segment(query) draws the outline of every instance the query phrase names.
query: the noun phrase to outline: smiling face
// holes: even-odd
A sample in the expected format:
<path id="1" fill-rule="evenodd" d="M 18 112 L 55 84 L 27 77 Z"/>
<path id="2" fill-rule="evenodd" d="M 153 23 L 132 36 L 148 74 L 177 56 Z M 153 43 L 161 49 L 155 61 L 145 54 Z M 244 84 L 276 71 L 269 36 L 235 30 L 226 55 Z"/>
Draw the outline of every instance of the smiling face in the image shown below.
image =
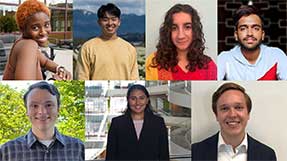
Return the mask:
<path id="1" fill-rule="evenodd" d="M 54 126 L 58 116 L 59 108 L 57 104 L 57 100 L 56 96 L 52 95 L 49 91 L 45 89 L 35 88 L 27 95 L 27 115 L 29 118 L 32 125 L 32 131 L 35 133 L 39 132 L 44 133 L 46 133 L 54 129 Z"/>
<path id="2" fill-rule="evenodd" d="M 239 19 L 237 28 L 235 32 L 234 33 L 235 39 L 238 40 L 239 43 L 243 49 L 250 51 L 256 50 L 264 39 L 265 34 L 262 28 L 262 24 L 261 20 L 258 15 L 252 14 L 248 16 L 244 16 Z"/>
<path id="3" fill-rule="evenodd" d="M 27 20 L 27 21 L 24 28 L 22 29 L 21 30 L 23 34 L 23 38 L 26 38 L 35 40 L 38 44 L 39 46 L 43 47 L 47 45 L 48 41 L 48 36 L 51 31 L 50 20 L 50 19 L 47 14 L 46 14 L 43 12 L 38 12 L 34 14 Z"/>
<path id="4" fill-rule="evenodd" d="M 192 41 L 192 18 L 190 14 L 183 12 L 179 12 L 172 15 L 173 23 L 172 27 L 171 38 L 173 43 L 176 47 L 178 52 L 187 52 L 190 45 Z"/>
<path id="5" fill-rule="evenodd" d="M 128 99 L 128 102 L 132 113 L 138 115 L 143 115 L 144 113 L 144 111 L 148 103 L 149 99 L 142 90 L 140 90 L 136 89 L 132 91 Z"/>
<path id="6" fill-rule="evenodd" d="M 103 36 L 107 37 L 111 37 L 115 36 L 118 29 L 120 25 L 120 20 L 117 16 L 109 14 L 110 13 L 106 12 L 104 17 L 99 19 L 98 22 L 102 30 L 102 32 Z"/>
<path id="7" fill-rule="evenodd" d="M 220 126 L 223 138 L 224 137 L 241 137 L 243 138 L 245 134 L 245 130 L 249 117 L 248 109 L 246 103 L 246 101 L 244 95 L 241 91 L 235 90 L 229 90 L 225 92 L 219 97 L 219 98 L 217 102 L 216 113 L 217 111 L 216 118 Z"/>

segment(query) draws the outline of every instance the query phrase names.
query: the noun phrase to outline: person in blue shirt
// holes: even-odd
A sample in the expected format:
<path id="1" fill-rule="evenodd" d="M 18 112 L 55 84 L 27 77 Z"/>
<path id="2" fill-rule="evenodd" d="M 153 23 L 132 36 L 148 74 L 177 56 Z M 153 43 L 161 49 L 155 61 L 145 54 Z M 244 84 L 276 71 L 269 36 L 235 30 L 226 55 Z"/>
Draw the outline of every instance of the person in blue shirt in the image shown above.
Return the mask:
<path id="1" fill-rule="evenodd" d="M 34 84 L 30 86 L 28 90 L 24 95 L 24 103 L 26 107 L 26 115 L 28 116 L 32 126 L 29 132 L 25 135 L 17 138 L 8 142 L 1 146 L 0 155 L 0 161 L 84 161 L 84 146 L 82 142 L 78 139 L 63 135 L 59 132 L 55 126 L 59 114 L 60 102 L 60 94 L 55 86 L 46 82 L 42 81 Z"/>
<path id="2" fill-rule="evenodd" d="M 241 6 L 236 12 L 234 17 L 235 27 L 234 35 L 235 39 L 238 43 L 234 48 L 228 51 L 222 51 L 218 57 L 218 80 L 287 80 L 287 58 L 284 52 L 278 48 L 274 47 L 269 47 L 261 43 L 263 42 L 265 36 L 265 32 L 263 28 L 263 19 L 260 14 L 257 8 L 253 6 Z"/>

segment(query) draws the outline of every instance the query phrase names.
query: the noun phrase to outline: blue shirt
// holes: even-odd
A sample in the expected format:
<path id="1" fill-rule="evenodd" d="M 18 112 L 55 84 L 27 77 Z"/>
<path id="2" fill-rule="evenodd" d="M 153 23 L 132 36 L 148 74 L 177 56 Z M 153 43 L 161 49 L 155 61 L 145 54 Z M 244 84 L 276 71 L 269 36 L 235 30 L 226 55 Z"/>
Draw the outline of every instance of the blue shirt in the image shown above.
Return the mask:
<path id="1" fill-rule="evenodd" d="M 82 142 L 78 139 L 70 137 L 60 134 L 55 127 L 55 132 L 54 141 L 47 147 L 38 141 L 34 135 L 31 130 L 25 135 L 8 142 L 1 146 L 0 155 L 0 160 L 3 161 L 84 161 L 84 146 Z"/>
<path id="2" fill-rule="evenodd" d="M 217 59 L 218 63 L 218 80 L 258 80 L 273 71 L 276 75 L 276 79 L 281 80 L 287 80 L 287 57 L 283 51 L 278 48 L 273 47 L 269 47 L 265 45 L 261 44 L 260 47 L 260 52 L 259 56 L 254 64 L 250 64 L 246 58 L 242 55 L 239 44 L 229 51 L 225 51 L 221 52 Z"/>

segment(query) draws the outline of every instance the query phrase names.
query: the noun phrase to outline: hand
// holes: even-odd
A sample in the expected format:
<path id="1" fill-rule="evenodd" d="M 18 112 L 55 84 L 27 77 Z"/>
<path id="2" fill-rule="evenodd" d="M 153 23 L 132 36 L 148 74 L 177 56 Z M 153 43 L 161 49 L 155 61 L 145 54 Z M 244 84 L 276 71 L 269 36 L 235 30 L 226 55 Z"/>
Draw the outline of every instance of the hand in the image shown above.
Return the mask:
<path id="1" fill-rule="evenodd" d="M 56 72 L 53 76 L 54 79 L 59 80 L 71 80 L 71 73 L 64 68 L 65 67 L 59 66 L 58 65 Z"/>

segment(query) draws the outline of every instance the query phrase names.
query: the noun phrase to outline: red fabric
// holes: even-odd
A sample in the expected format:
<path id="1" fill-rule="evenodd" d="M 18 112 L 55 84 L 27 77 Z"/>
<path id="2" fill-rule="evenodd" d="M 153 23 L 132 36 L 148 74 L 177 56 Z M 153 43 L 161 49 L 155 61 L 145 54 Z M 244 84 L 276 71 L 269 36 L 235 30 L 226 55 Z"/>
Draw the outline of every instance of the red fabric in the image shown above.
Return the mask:
<path id="1" fill-rule="evenodd" d="M 168 71 L 164 69 L 159 69 L 159 66 L 158 69 L 158 80 L 173 80 L 172 76 L 172 72 Z"/>
<path id="2" fill-rule="evenodd" d="M 169 72 L 167 73 L 171 73 L 172 78 L 168 80 L 216 80 L 217 78 L 217 69 L 216 64 L 212 61 L 211 60 L 208 64 L 208 68 L 206 69 L 197 69 L 197 70 L 193 72 L 187 71 L 189 72 L 184 72 L 177 64 L 176 68 L 177 72 L 172 73 L 173 72 Z M 160 74 L 159 75 L 160 77 Z"/>
<path id="3" fill-rule="evenodd" d="M 275 64 L 264 74 L 265 75 L 258 79 L 259 80 L 278 80 L 277 77 L 277 73 L 276 75 L 277 69 L 277 63 Z"/>
<path id="4" fill-rule="evenodd" d="M 193 72 L 187 71 L 189 72 L 184 72 L 178 65 L 176 66 L 177 72 L 173 73 L 172 74 L 173 80 L 216 80 L 217 78 L 217 68 L 214 62 L 212 61 L 211 60 L 208 64 L 208 68 L 206 69 L 197 69 L 197 70 Z"/>

